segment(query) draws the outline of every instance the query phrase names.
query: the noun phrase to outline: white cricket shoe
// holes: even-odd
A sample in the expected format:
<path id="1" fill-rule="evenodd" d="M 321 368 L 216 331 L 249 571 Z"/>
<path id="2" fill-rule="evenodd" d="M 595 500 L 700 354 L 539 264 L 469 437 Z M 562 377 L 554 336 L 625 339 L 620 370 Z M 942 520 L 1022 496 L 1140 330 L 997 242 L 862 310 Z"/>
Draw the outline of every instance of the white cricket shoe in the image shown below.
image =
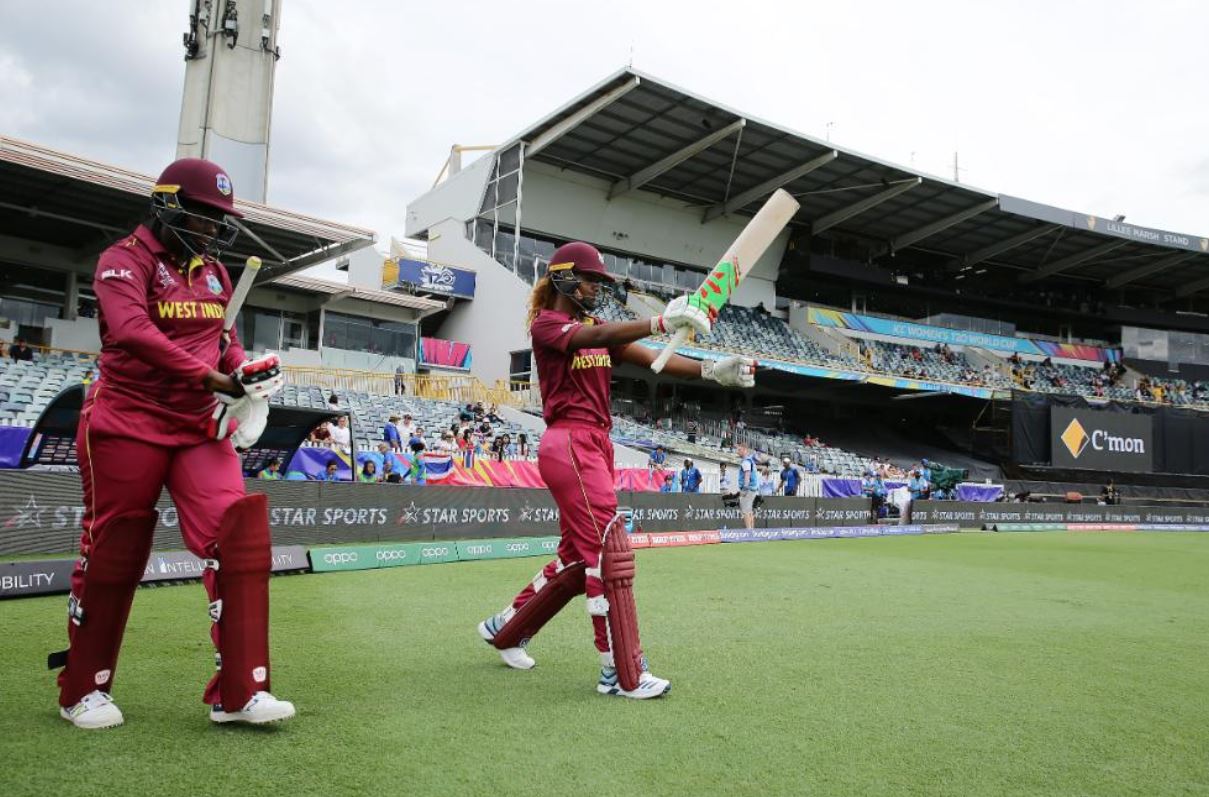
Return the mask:
<path id="1" fill-rule="evenodd" d="M 647 663 L 645 656 L 642 661 L 643 670 L 640 676 L 638 686 L 632 690 L 623 689 L 619 682 L 616 668 L 614 667 L 611 654 L 601 653 L 602 663 L 601 674 L 597 687 L 598 693 L 613 696 L 619 696 L 635 699 L 649 699 L 661 697 L 670 692 L 671 682 L 655 676 L 646 669 Z"/>
<path id="2" fill-rule="evenodd" d="M 279 721 L 293 717 L 297 711 L 291 702 L 277 699 L 269 692 L 261 691 L 256 693 L 240 711 L 230 712 L 223 710 L 222 705 L 213 705 L 210 716 L 212 722 L 219 723 L 240 722 L 250 724 L 261 724 Z"/>
<path id="3" fill-rule="evenodd" d="M 87 729 L 102 729 L 119 726 L 125 721 L 123 715 L 109 694 L 99 690 L 95 690 L 82 698 L 79 702 L 70 708 L 60 707 L 60 715 L 78 728 Z"/>
<path id="4" fill-rule="evenodd" d="M 506 649 L 499 649 L 500 656 L 506 665 L 513 669 L 530 670 L 536 666 L 536 662 L 527 652 L 525 648 L 529 640 L 524 640 L 520 646 Z M 492 644 L 495 636 L 509 618 L 512 610 L 510 609 L 505 612 L 494 615 L 481 622 L 478 626 L 478 632 L 485 642 Z"/>

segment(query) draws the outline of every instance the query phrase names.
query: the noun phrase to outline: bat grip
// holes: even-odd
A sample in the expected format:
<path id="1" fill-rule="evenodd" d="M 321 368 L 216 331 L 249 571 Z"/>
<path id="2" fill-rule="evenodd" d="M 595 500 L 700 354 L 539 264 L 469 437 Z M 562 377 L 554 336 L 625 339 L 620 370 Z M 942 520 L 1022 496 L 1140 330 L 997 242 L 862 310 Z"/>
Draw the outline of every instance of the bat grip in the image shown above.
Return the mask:
<path id="1" fill-rule="evenodd" d="M 650 367 L 654 373 L 661 373 L 665 366 L 677 349 L 683 345 L 687 340 L 689 333 L 688 327 L 681 327 L 676 332 L 671 341 L 660 353 Z"/>

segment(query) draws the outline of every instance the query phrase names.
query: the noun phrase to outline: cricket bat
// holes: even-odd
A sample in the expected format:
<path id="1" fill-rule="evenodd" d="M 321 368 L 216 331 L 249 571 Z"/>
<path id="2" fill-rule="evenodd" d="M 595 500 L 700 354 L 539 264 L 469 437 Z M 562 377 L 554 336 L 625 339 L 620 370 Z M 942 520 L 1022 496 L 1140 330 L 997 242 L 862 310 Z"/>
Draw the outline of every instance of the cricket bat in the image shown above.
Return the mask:
<path id="1" fill-rule="evenodd" d="M 258 272 L 262 265 L 262 259 L 257 256 L 252 256 L 247 259 L 245 267 L 225 309 L 223 330 L 228 334 L 233 327 L 237 316 L 252 286 Z"/>
<path id="2" fill-rule="evenodd" d="M 713 310 L 718 311 L 728 302 L 735 288 L 789 222 L 801 205 L 785 190 L 777 189 L 741 232 L 697 290 L 697 295 L 708 303 Z M 672 355 L 688 339 L 689 329 L 683 326 L 650 366 L 653 372 L 660 373 Z"/>

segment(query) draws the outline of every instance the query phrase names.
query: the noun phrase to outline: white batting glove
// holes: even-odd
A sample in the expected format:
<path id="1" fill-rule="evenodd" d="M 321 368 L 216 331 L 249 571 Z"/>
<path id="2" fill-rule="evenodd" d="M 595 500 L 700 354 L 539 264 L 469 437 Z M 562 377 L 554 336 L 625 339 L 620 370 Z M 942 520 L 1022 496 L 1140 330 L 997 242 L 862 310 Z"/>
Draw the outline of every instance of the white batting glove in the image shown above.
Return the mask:
<path id="1" fill-rule="evenodd" d="M 213 439 L 220 440 L 229 438 L 236 449 L 245 450 L 253 447 L 266 428 L 269 412 L 269 406 L 266 400 L 247 396 L 237 398 L 221 393 L 215 393 L 217 402 L 210 421 L 209 434 Z"/>
<path id="2" fill-rule="evenodd" d="M 244 362 L 231 374 L 232 378 L 243 387 L 245 394 L 250 397 L 266 400 L 284 387 L 284 378 L 280 369 L 280 361 L 277 355 L 272 353 Z"/>
<path id="3" fill-rule="evenodd" d="M 755 383 L 755 360 L 751 358 L 738 356 L 731 356 L 718 361 L 706 360 L 701 363 L 702 378 L 712 380 L 725 387 L 752 388 Z"/>
<path id="4" fill-rule="evenodd" d="M 712 322 L 708 311 L 691 296 L 680 296 L 669 303 L 662 314 L 651 318 L 651 334 L 674 333 L 682 328 L 687 328 L 698 336 L 708 335 L 712 327 Z"/>

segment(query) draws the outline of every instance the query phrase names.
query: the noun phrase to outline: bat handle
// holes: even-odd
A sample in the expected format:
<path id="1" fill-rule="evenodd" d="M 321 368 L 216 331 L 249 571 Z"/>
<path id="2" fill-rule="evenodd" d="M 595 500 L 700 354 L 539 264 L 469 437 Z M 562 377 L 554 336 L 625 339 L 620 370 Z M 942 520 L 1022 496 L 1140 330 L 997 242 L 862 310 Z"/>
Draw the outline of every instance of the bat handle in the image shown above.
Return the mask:
<path id="1" fill-rule="evenodd" d="M 662 371 L 671 357 L 687 340 L 689 333 L 688 327 L 682 327 L 677 330 L 670 343 L 663 349 L 655 360 L 650 366 L 652 371 L 657 374 L 662 372 Z"/>

